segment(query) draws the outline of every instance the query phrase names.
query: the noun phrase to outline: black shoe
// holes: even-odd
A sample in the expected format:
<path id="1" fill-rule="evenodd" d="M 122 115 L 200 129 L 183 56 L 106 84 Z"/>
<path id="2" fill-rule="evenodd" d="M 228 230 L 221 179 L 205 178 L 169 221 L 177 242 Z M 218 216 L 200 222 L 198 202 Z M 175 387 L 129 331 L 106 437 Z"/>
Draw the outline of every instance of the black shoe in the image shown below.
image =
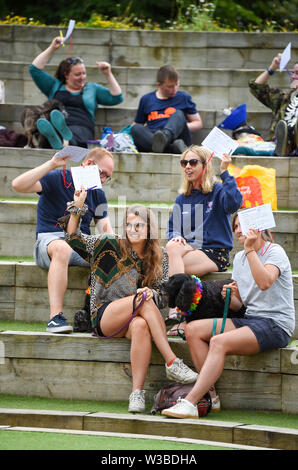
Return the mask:
<path id="1" fill-rule="evenodd" d="M 171 135 L 170 131 L 163 129 L 165 130 L 159 130 L 154 133 L 152 143 L 152 151 L 155 153 L 163 153 L 163 152 L 166 147 L 171 141 Z"/>
<path id="2" fill-rule="evenodd" d="M 288 128 L 286 123 L 284 120 L 280 120 L 277 124 L 275 129 L 276 143 L 275 154 L 278 156 L 284 156 L 286 155 L 288 134 Z"/>
<path id="3" fill-rule="evenodd" d="M 170 143 L 170 151 L 175 154 L 181 154 L 188 148 L 182 139 L 175 139 L 171 145 Z"/>

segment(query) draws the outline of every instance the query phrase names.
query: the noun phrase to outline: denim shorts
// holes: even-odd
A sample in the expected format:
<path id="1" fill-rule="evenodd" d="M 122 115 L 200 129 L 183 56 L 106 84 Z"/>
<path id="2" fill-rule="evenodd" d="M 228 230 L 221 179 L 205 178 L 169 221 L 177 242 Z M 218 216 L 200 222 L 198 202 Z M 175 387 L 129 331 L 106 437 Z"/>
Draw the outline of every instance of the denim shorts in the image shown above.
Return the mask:
<path id="1" fill-rule="evenodd" d="M 36 241 L 34 247 L 34 259 L 36 264 L 40 267 L 45 269 L 49 269 L 50 264 L 51 260 L 48 254 L 47 249 L 48 244 L 54 240 L 60 239 L 64 239 L 64 232 L 49 232 L 45 233 L 39 233 Z M 88 262 L 86 261 L 73 250 L 69 261 L 69 265 L 78 266 L 90 266 Z"/>
<path id="2" fill-rule="evenodd" d="M 271 319 L 269 318 L 253 316 L 246 316 L 243 318 L 230 318 L 236 328 L 240 328 L 244 326 L 248 326 L 252 331 L 256 337 L 261 351 L 262 352 L 274 349 L 286 347 L 291 339 L 289 335 Z"/>

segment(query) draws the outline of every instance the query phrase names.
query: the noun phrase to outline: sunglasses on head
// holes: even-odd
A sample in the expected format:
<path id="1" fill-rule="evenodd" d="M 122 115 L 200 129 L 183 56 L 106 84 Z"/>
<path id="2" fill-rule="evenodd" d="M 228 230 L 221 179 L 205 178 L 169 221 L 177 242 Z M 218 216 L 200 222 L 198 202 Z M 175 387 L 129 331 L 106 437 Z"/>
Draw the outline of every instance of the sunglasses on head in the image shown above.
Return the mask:
<path id="1" fill-rule="evenodd" d="M 66 59 L 67 64 L 71 66 L 76 64 L 78 63 L 82 63 L 84 62 L 82 58 L 78 57 L 71 58 L 71 57 Z"/>
<path id="2" fill-rule="evenodd" d="M 192 159 L 188 160 L 184 159 L 182 160 L 180 160 L 180 164 L 182 168 L 185 168 L 187 165 L 188 163 L 191 167 L 195 167 L 199 162 L 203 164 L 203 162 L 199 159 Z"/>

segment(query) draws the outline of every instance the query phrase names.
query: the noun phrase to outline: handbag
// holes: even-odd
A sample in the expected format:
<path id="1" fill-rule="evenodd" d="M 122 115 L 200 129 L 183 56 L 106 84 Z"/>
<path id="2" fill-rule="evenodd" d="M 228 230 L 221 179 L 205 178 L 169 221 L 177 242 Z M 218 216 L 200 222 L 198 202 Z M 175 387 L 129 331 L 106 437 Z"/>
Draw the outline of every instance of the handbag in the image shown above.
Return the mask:
<path id="1" fill-rule="evenodd" d="M 193 387 L 193 384 L 183 384 L 175 382 L 162 389 L 154 396 L 152 409 L 151 410 L 151 414 L 155 414 L 159 412 L 176 404 L 179 397 L 184 399 Z M 199 417 L 203 417 L 207 415 L 210 411 L 212 407 L 212 399 L 208 391 L 201 400 L 197 404 L 198 411 Z"/>

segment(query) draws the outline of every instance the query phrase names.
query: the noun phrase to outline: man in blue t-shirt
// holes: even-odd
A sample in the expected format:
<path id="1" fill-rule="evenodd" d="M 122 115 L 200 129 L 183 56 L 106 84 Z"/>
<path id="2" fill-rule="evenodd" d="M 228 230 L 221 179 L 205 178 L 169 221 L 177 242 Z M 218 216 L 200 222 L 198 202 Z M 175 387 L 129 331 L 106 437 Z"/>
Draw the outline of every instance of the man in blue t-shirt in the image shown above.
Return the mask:
<path id="1" fill-rule="evenodd" d="M 160 153 L 167 152 L 180 154 L 192 143 L 191 132 L 201 129 L 203 125 L 201 118 L 190 95 L 186 92 L 178 91 L 179 85 L 179 79 L 177 71 L 172 66 L 162 66 L 157 73 L 157 90 L 146 94 L 141 98 L 134 123 L 132 127 L 132 136 L 136 146 L 139 151 Z"/>
<path id="2" fill-rule="evenodd" d="M 68 282 L 68 265 L 89 266 L 76 252 L 72 250 L 64 239 L 64 233 L 58 224 L 58 219 L 67 213 L 67 202 L 73 201 L 75 190 L 70 170 L 62 169 L 69 157 L 63 158 L 54 155 L 51 159 L 39 166 L 24 173 L 13 180 L 12 185 L 17 192 L 24 193 L 39 193 L 39 198 L 37 209 L 36 241 L 34 247 L 34 258 L 37 265 L 48 270 L 48 289 L 50 308 L 50 320 L 47 327 L 47 332 L 58 333 L 68 333 L 73 330 L 63 315 L 63 304 Z M 99 233 L 114 233 L 107 212 L 107 202 L 105 194 L 102 189 L 89 190 L 86 202 L 88 210 L 81 220 L 81 229 L 83 233 L 90 234 L 90 224 L 93 218 Z M 84 160 L 85 165 L 98 165 L 102 185 L 111 178 L 114 168 L 113 154 L 102 148 L 95 148 L 88 153 Z"/>

